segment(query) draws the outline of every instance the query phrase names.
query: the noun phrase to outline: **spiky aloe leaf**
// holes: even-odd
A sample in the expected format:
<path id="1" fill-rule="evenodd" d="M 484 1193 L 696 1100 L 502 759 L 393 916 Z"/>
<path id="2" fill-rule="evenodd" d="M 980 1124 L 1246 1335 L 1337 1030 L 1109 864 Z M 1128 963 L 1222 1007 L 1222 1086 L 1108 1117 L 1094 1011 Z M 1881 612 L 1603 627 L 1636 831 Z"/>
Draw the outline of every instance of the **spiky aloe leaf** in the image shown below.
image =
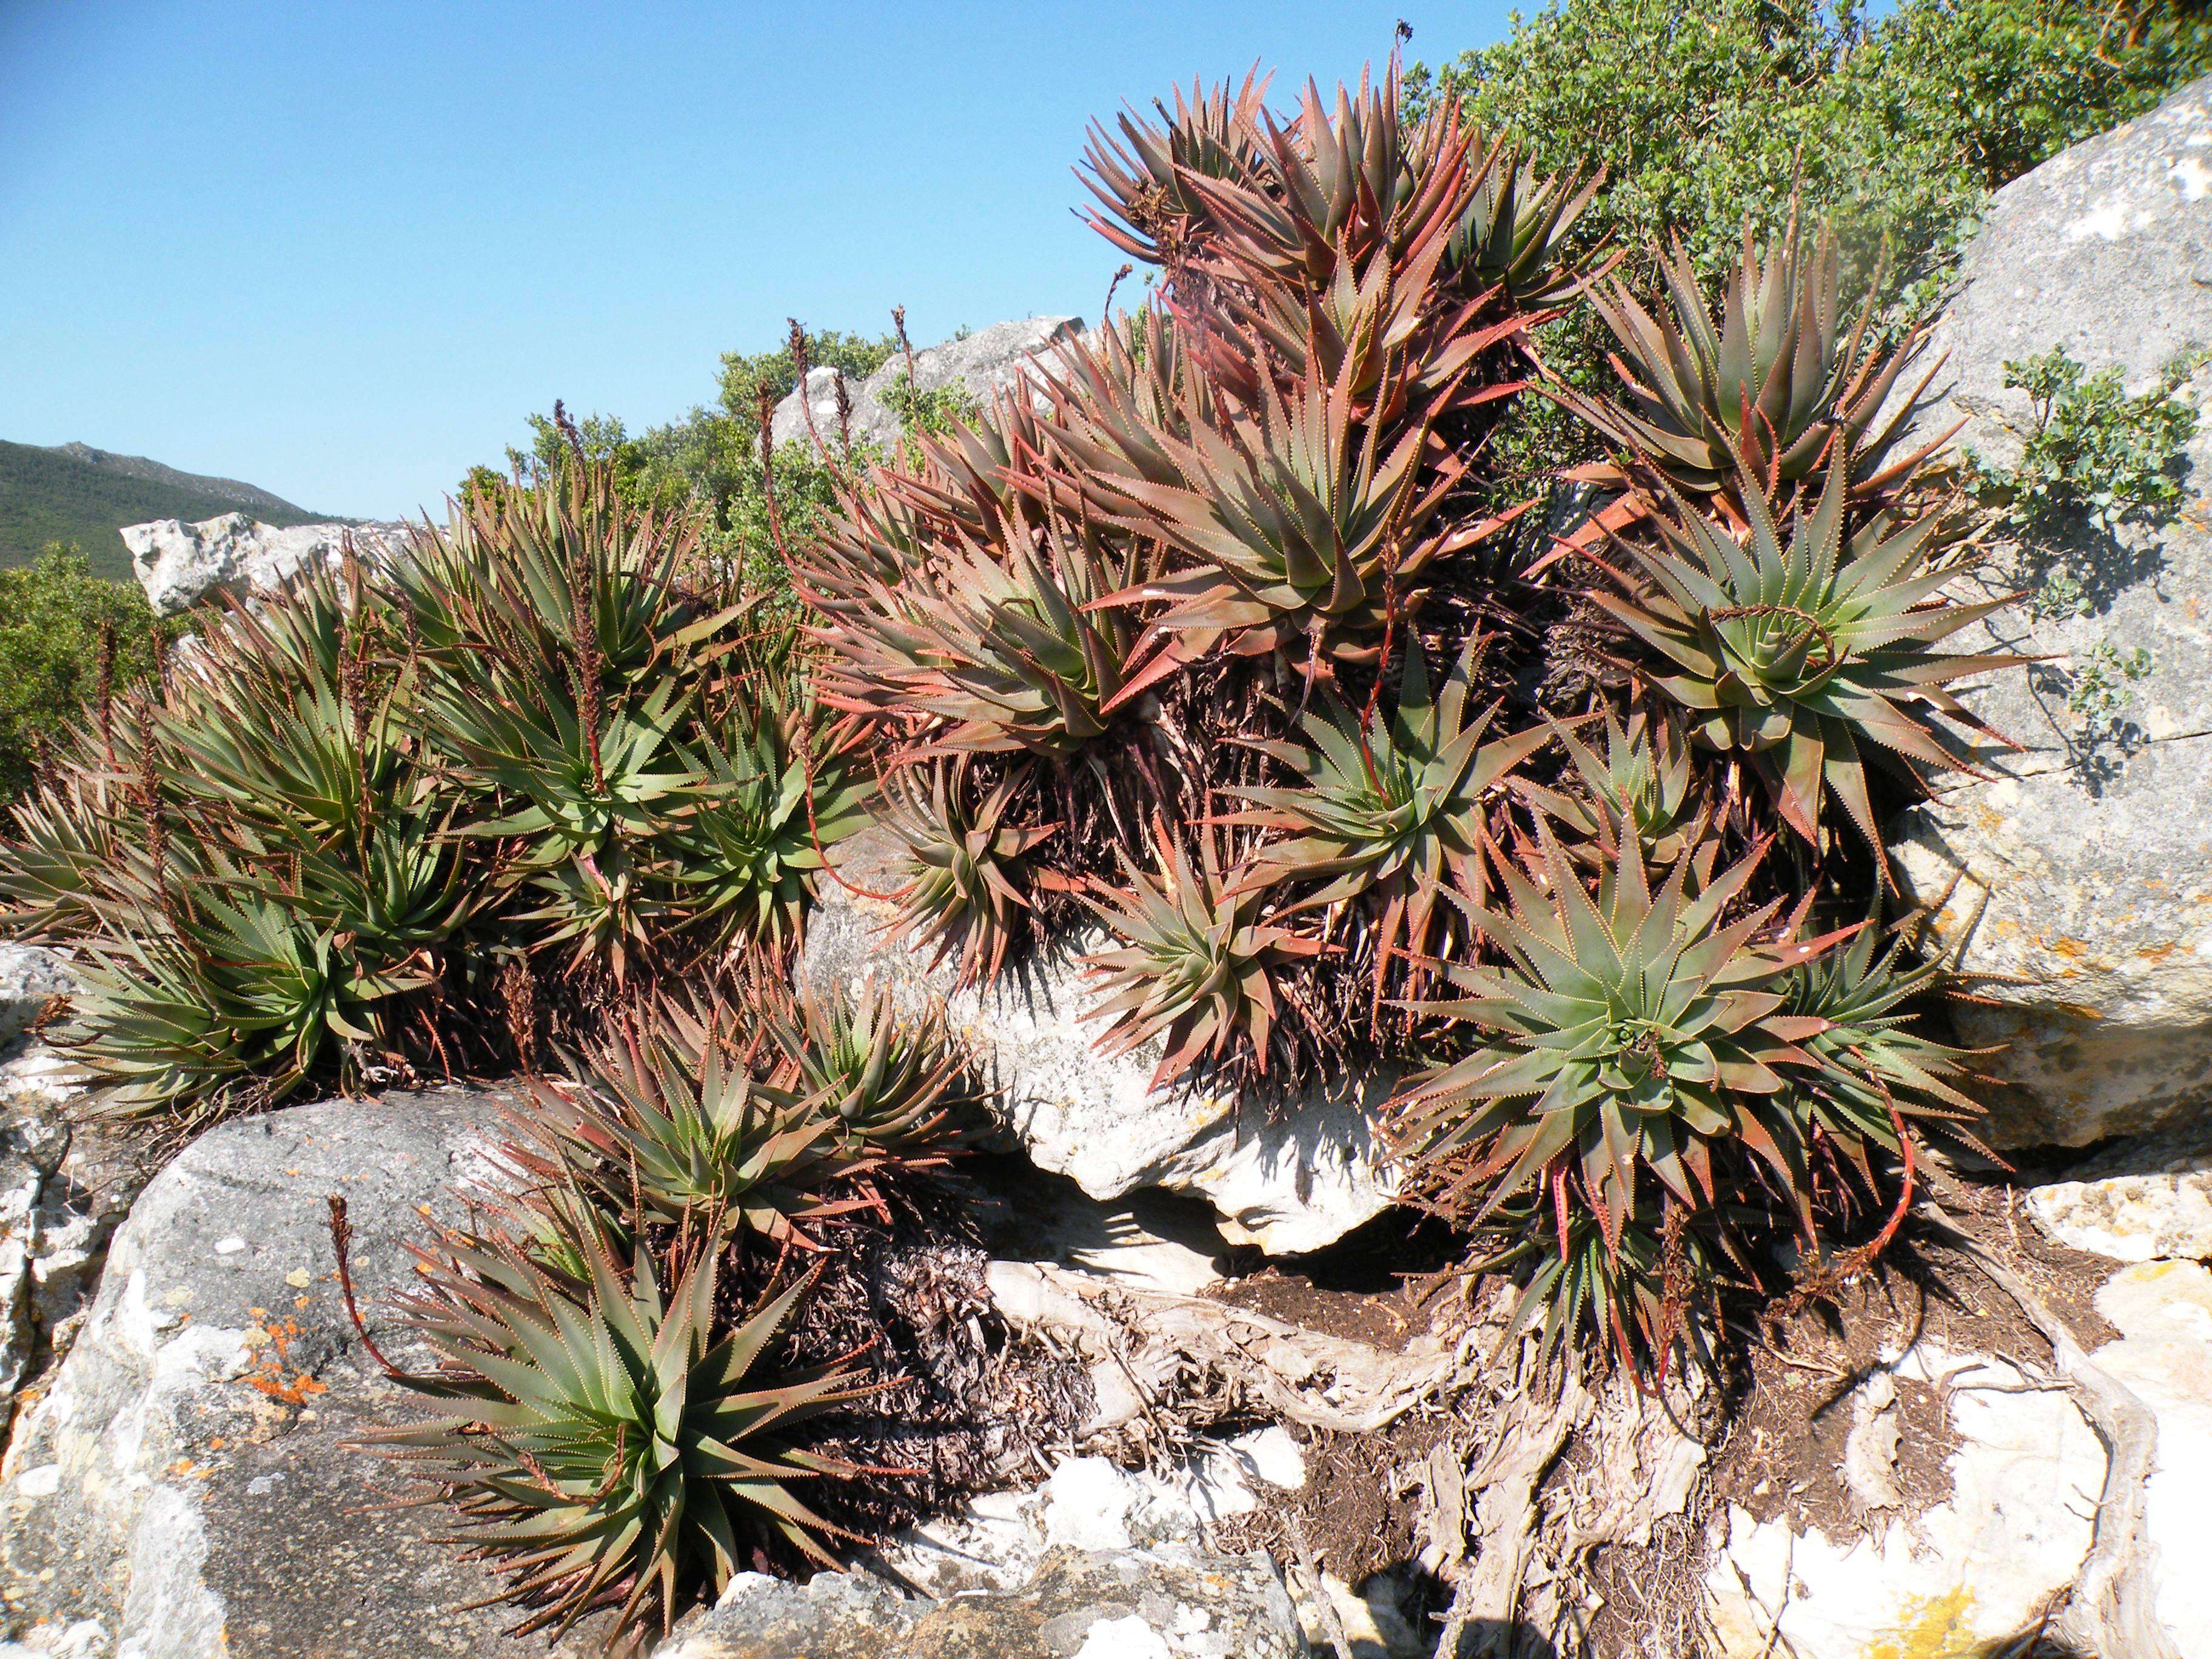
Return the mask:
<path id="1" fill-rule="evenodd" d="M 801 1482 L 852 1476 L 853 1467 L 805 1449 L 805 1424 L 825 1411 L 873 1391 L 857 1372 L 830 1367 L 781 1370 L 772 1358 L 782 1333 L 804 1309 L 813 1279 L 803 1278 L 726 1329 L 719 1328 L 715 1251 L 681 1262 L 666 1293 L 647 1252 L 623 1264 L 589 1214 L 552 1224 L 568 1234 L 560 1253 L 584 1267 L 582 1279 L 548 1272 L 535 1252 L 507 1237 L 447 1234 L 438 1252 L 418 1251 L 423 1285 L 409 1299 L 409 1325 L 442 1362 L 432 1376 L 399 1379 L 441 1404 L 441 1415 L 365 1437 L 461 1511 L 464 1539 L 508 1576 L 509 1595 L 527 1610 L 516 1631 L 566 1630 L 588 1612 L 614 1609 L 615 1642 L 639 1649 L 692 1602 L 709 1599 L 750 1563 L 758 1540 L 778 1540 L 823 1565 L 834 1565 L 826 1541 L 841 1534 L 793 1490 Z"/>
<path id="2" fill-rule="evenodd" d="M 1559 386 L 1552 395 L 1620 447 L 1644 459 L 1683 490 L 1702 493 L 1738 489 L 1741 480 L 1766 479 L 1792 485 L 1840 464 L 1857 495 L 1881 495 L 1905 480 L 1945 438 L 1898 453 L 1921 408 L 1934 368 L 1903 396 L 1891 397 L 1924 349 L 1926 331 L 1914 330 L 1885 350 L 1875 330 L 1873 293 L 1847 323 L 1839 301 L 1840 263 L 1832 232 L 1825 225 L 1811 241 L 1801 235 L 1794 218 L 1778 244 L 1762 251 L 1746 227 L 1745 248 L 1728 275 L 1716 320 L 1684 248 L 1657 260 L 1670 295 L 1671 320 L 1656 320 L 1620 281 L 1590 299 L 1621 349 L 1614 362 L 1629 406 L 1603 404 Z"/>
<path id="3" fill-rule="evenodd" d="M 971 1137 L 985 1120 L 987 1096 L 976 1080 L 973 1057 L 947 1030 L 942 1011 L 906 1013 L 887 986 L 872 983 L 852 994 L 818 997 L 809 988 L 771 1018 L 767 1027 L 796 1091 L 834 1115 L 850 1146 L 865 1155 L 911 1162 L 940 1158 Z"/>
<path id="4" fill-rule="evenodd" d="M 1236 888 L 1222 876 L 1211 853 L 1197 867 L 1163 825 L 1156 825 L 1157 878 L 1123 855 L 1125 887 L 1083 896 L 1117 942 L 1083 958 L 1094 986 L 1088 1018 L 1110 1021 L 1097 1044 L 1107 1054 L 1121 1054 L 1157 1038 L 1165 1048 L 1151 1080 L 1156 1089 L 1200 1066 L 1240 1057 L 1264 1074 L 1280 1012 L 1275 975 L 1293 959 L 1321 954 L 1322 943 L 1261 919 L 1261 895 Z"/>
<path id="5" fill-rule="evenodd" d="M 1620 848 L 1626 839 L 1640 843 L 1648 861 L 1669 866 L 1696 843 L 1702 835 L 1703 811 L 1686 739 L 1679 724 L 1670 718 L 1654 721 L 1641 709 L 1631 715 L 1625 727 L 1610 706 L 1604 711 L 1605 747 L 1602 755 L 1568 727 L 1555 725 L 1553 734 L 1570 757 L 1579 791 L 1554 790 L 1525 781 L 1516 783 L 1517 790 L 1574 836 L 1595 843 L 1589 852 Z"/>
<path id="6" fill-rule="evenodd" d="M 1374 973 L 1377 997 L 1393 951 L 1429 956 L 1435 928 L 1457 913 L 1438 901 L 1450 884 L 1464 894 L 1483 891 L 1486 825 L 1493 795 L 1548 738 L 1540 726 L 1485 743 L 1496 708 L 1468 719 L 1468 703 L 1477 647 L 1470 644 L 1446 678 L 1440 696 L 1431 694 L 1424 654 L 1417 647 L 1406 653 L 1394 706 L 1364 718 L 1334 700 L 1303 721 L 1313 747 L 1267 741 L 1255 744 L 1304 780 L 1302 787 L 1285 788 L 1224 787 L 1252 808 L 1228 820 L 1281 830 L 1285 836 L 1260 848 L 1241 886 L 1254 892 L 1294 883 L 1291 907 L 1302 910 L 1363 900 L 1376 915 Z"/>
<path id="7" fill-rule="evenodd" d="M 586 1050 L 572 1068 L 573 1085 L 539 1085 L 546 1144 L 559 1165 L 573 1170 L 616 1206 L 635 1203 L 651 1218 L 666 1223 L 744 1229 L 773 1241 L 813 1248 L 812 1224 L 870 1203 L 854 1186 L 876 1162 L 871 1154 L 843 1144 L 841 1119 L 825 1101 L 757 1080 L 752 1072 L 753 1045 L 738 1039 L 732 1028 L 750 1016 L 715 1000 L 698 1009 L 664 997 L 621 1015 L 613 1035 Z"/>
<path id="8" fill-rule="evenodd" d="M 964 798 L 966 774 L 962 767 L 939 763 L 921 777 L 910 769 L 892 774 L 884 784 L 888 825 L 902 843 L 904 870 L 893 935 L 932 950 L 932 966 L 957 951 L 960 983 L 975 983 L 996 978 L 1029 909 L 1027 855 L 1056 832 L 1057 826 L 1024 828 L 1007 822 L 1018 786 L 1014 777 L 1004 778 L 971 806 Z"/>
<path id="9" fill-rule="evenodd" d="M 1590 596 L 1668 661 L 1656 684 L 1689 713 L 1697 738 L 1712 750 L 1746 752 L 1786 822 L 1815 845 L 1825 793 L 1832 788 L 1869 847 L 1881 847 L 1865 779 L 1866 743 L 1918 779 L 1918 769 L 1972 768 L 1972 748 L 1954 726 L 1986 732 L 1986 726 L 1947 688 L 1957 679 L 2024 661 L 2014 654 L 1948 654 L 1934 648 L 1940 641 L 2009 602 L 2006 597 L 1961 605 L 1942 597 L 1975 556 L 1942 562 L 1943 516 L 1938 509 L 1904 522 L 1881 512 L 1846 538 L 1847 467 L 1832 468 L 1816 505 L 1795 511 L 1786 546 L 1764 496 L 1747 481 L 1747 531 L 1741 539 L 1680 499 L 1663 526 L 1663 545 L 1625 544 L 1650 586 L 1620 595 L 1599 591 Z"/>

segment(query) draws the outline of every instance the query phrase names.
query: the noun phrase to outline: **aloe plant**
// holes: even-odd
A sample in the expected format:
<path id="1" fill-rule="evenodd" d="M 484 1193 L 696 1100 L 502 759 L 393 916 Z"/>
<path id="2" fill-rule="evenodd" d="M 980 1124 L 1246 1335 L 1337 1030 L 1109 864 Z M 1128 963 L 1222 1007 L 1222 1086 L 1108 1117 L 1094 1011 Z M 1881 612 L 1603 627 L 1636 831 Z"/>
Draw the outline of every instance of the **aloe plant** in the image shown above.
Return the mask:
<path id="1" fill-rule="evenodd" d="M 948 1032 L 942 1011 L 903 1012 L 888 986 L 872 983 L 848 994 L 842 989 L 824 998 L 806 988 L 770 1018 L 767 1028 L 794 1090 L 834 1116 L 848 1149 L 865 1156 L 915 1163 L 939 1159 L 974 1134 L 985 1120 L 986 1096 L 977 1083 L 973 1056 Z"/>
<path id="2" fill-rule="evenodd" d="M 714 717 L 699 722 L 694 742 L 681 750 L 697 782 L 696 807 L 664 832 L 659 849 L 679 907 L 696 922 L 717 923 L 718 943 L 758 942 L 781 951 L 796 941 L 830 849 L 866 825 L 870 790 L 850 736 L 835 732 L 813 691 L 796 671 L 759 663 L 747 674 L 723 686 Z"/>
<path id="3" fill-rule="evenodd" d="M 617 1207 L 631 1203 L 659 1223 L 744 1229 L 776 1243 L 818 1248 L 812 1224 L 861 1208 L 869 1200 L 853 1187 L 878 1161 L 872 1153 L 847 1146 L 833 1103 L 757 1079 L 750 1065 L 757 1042 L 741 1042 L 731 1028 L 749 1016 L 714 999 L 701 1009 L 664 997 L 622 1015 L 612 1035 L 587 1049 L 573 1069 L 574 1084 L 540 1085 L 539 1098 L 553 1167 L 574 1170 Z"/>
<path id="4" fill-rule="evenodd" d="M 1093 986 L 1087 1018 L 1110 1022 L 1097 1042 L 1103 1053 L 1116 1056 L 1157 1039 L 1164 1048 L 1151 1079 L 1155 1089 L 1201 1066 L 1241 1060 L 1262 1074 L 1268 1067 L 1272 1036 L 1280 1022 L 1282 1000 L 1275 976 L 1295 959 L 1321 955 L 1322 944 L 1261 916 L 1262 898 L 1225 880 L 1211 853 L 1196 866 L 1163 825 L 1155 827 L 1159 872 L 1155 878 L 1123 855 L 1125 887 L 1082 896 L 1109 929 L 1115 943 L 1083 958 Z"/>
<path id="5" fill-rule="evenodd" d="M 1564 246 L 1603 182 L 1603 175 L 1546 177 L 1538 173 L 1522 149 L 1472 128 L 1463 137 L 1474 184 L 1451 235 L 1446 262 L 1481 286 L 1501 285 L 1522 307 L 1534 310 L 1559 304 L 1582 291 L 1584 280 L 1562 258 Z"/>
<path id="6" fill-rule="evenodd" d="M 1251 808 L 1227 820 L 1285 832 L 1259 850 L 1241 886 L 1256 892 L 1297 884 L 1292 908 L 1304 910 L 1364 901 L 1376 914 L 1374 976 L 1378 997 L 1393 952 L 1426 956 L 1437 922 L 1457 910 L 1438 902 L 1448 890 L 1480 891 L 1489 816 L 1521 764 L 1548 740 L 1542 726 L 1486 741 L 1497 708 L 1469 719 L 1468 705 L 1477 651 L 1472 647 L 1455 664 L 1438 696 L 1431 692 L 1423 652 L 1409 648 L 1401 669 L 1394 707 L 1360 715 L 1337 702 L 1306 716 L 1302 723 L 1313 747 L 1261 739 L 1254 744 L 1303 782 L 1293 787 L 1225 787 L 1224 792 Z"/>
<path id="7" fill-rule="evenodd" d="M 1572 836 L 1591 842 L 1590 854 L 1639 843 L 1649 862 L 1669 866 L 1698 843 L 1708 819 L 1687 740 L 1677 720 L 1664 718 L 1655 721 L 1642 709 L 1632 714 L 1625 726 L 1610 706 L 1604 710 L 1605 746 L 1601 754 L 1565 726 L 1554 725 L 1553 735 L 1570 757 L 1576 790 L 1556 790 L 1517 779 L 1516 788 Z"/>
<path id="8" fill-rule="evenodd" d="M 823 1566 L 835 1565 L 827 1544 L 842 1532 L 804 1502 L 797 1487 L 859 1474 L 849 1463 L 806 1449 L 807 1425 L 825 1412 L 874 1391 L 858 1372 L 832 1366 L 782 1369 L 774 1358 L 781 1337 L 804 1311 L 813 1280 L 802 1278 L 739 1320 L 720 1316 L 717 1255 L 707 1250 L 678 1264 L 667 1291 L 647 1250 L 622 1266 L 597 1226 L 586 1223 L 563 1249 L 586 1269 L 580 1282 L 550 1272 L 510 1239 L 447 1236 L 441 1250 L 421 1252 L 424 1283 L 410 1300 L 410 1327 L 441 1358 L 434 1374 L 398 1379 L 439 1405 L 440 1415 L 367 1437 L 460 1510 L 463 1540 L 507 1575 L 510 1595 L 526 1609 L 517 1632 L 567 1631 L 589 1612 L 612 1610 L 616 1642 L 635 1650 L 752 1564 L 759 1542 L 776 1542 Z"/>
<path id="9" fill-rule="evenodd" d="M 1776 246 L 1761 250 L 1747 228 L 1743 252 L 1728 273 L 1716 320 L 1684 248 L 1656 259 L 1671 299 L 1671 319 L 1656 320 L 1621 281 L 1590 294 L 1591 303 L 1621 348 L 1613 362 L 1627 397 L 1627 405 L 1601 403 L 1561 386 L 1552 393 L 1585 422 L 1690 493 L 1739 491 L 1800 483 L 1839 465 L 1856 494 L 1878 496 L 1903 483 L 1945 440 L 1941 436 L 1900 454 L 1935 370 L 1900 394 L 1898 389 L 1925 348 L 1925 329 L 1911 331 L 1886 349 L 1875 325 L 1874 295 L 1846 321 L 1839 301 L 1840 262 L 1832 234 L 1826 226 L 1808 241 L 1793 219 Z"/>
<path id="10" fill-rule="evenodd" d="M 1826 1131 L 1803 1107 L 1820 1091 L 1849 1085 L 1845 1068 L 1808 1043 L 1828 1029 L 1825 1017 L 1790 1011 L 1792 978 L 1835 946 L 1838 935 L 1794 940 L 1770 936 L 1781 900 L 1752 907 L 1739 902 L 1759 860 L 1755 852 L 1706 882 L 1692 850 L 1655 882 L 1640 848 L 1628 842 L 1601 861 L 1595 897 L 1549 830 L 1540 828 L 1537 876 L 1503 856 L 1495 860 L 1507 906 L 1474 908 L 1469 918 L 1501 956 L 1498 966 L 1454 964 L 1443 970 L 1449 990 L 1422 1003 L 1423 1014 L 1472 1028 L 1478 1040 L 1465 1057 L 1443 1061 L 1411 1082 L 1389 1107 L 1390 1130 L 1426 1200 L 1450 1217 L 1481 1222 L 1518 1194 L 1538 1193 L 1557 1214 L 1564 1259 L 1571 1214 L 1592 1216 L 1609 1252 L 1670 1206 L 1696 1218 L 1730 1205 L 1746 1176 L 1756 1174 L 1781 1194 L 1807 1242 L 1817 1237 L 1810 1174 L 1814 1140 Z M 1595 1310 L 1597 1328 L 1612 1335 L 1618 1308 Z"/>
<path id="11" fill-rule="evenodd" d="M 939 763 L 921 775 L 910 770 L 894 773 L 886 780 L 887 823 L 902 844 L 903 868 L 894 933 L 932 951 L 932 967 L 957 951 L 959 979 L 963 984 L 995 979 L 1024 925 L 1030 873 L 1024 867 L 1035 849 L 1056 833 L 1057 826 L 1023 827 L 1009 821 L 1017 785 L 1014 777 L 1003 778 L 971 805 L 963 799 L 964 769 Z"/>
<path id="12" fill-rule="evenodd" d="M 1188 98 L 1178 87 L 1173 111 L 1156 101 L 1157 123 L 1132 108 L 1119 118 L 1119 142 L 1096 123 L 1091 128 L 1084 182 L 1103 209 L 1086 215 L 1089 222 L 1120 250 L 1153 264 L 1176 264 L 1188 249 L 1189 222 L 1205 210 L 1192 178 L 1235 178 L 1248 173 L 1259 159 L 1259 126 L 1267 82 L 1255 72 L 1235 91 L 1225 82 L 1209 89 L 1194 82 Z"/>
<path id="13" fill-rule="evenodd" d="M 1625 544 L 1650 586 L 1590 596 L 1666 660 L 1656 685 L 1688 714 L 1698 740 L 1711 749 L 1746 754 L 1787 823 L 1816 845 L 1824 796 L 1832 789 L 1869 847 L 1881 846 L 1866 781 L 1865 743 L 1911 767 L 1972 769 L 1972 748 L 1959 731 L 1986 728 L 1948 688 L 1959 678 L 2021 662 L 2013 654 L 1944 654 L 1936 643 L 2009 602 L 2007 597 L 1958 604 L 1942 596 L 1973 562 L 1973 555 L 1942 561 L 1944 517 L 1939 509 L 1902 522 L 1884 511 L 1846 535 L 1847 466 L 1832 468 L 1816 504 L 1794 513 L 1787 544 L 1760 494 L 1747 489 L 1747 532 L 1741 538 L 1678 499 L 1660 545 Z"/>
<path id="14" fill-rule="evenodd" d="M 1123 613 L 1096 609 L 1097 602 L 1124 590 L 1139 574 L 1136 544 L 1123 538 L 1117 546 L 1092 529 L 1054 514 L 1040 524 L 1013 516 L 997 518 L 988 540 L 957 533 L 933 544 L 929 562 L 903 573 L 895 585 L 863 569 L 811 569 L 801 575 L 830 618 L 817 632 L 826 649 L 821 695 L 832 706 L 875 718 L 920 720 L 925 752 L 1025 752 L 1070 757 L 1106 733 L 1133 677 L 1139 631 Z"/>

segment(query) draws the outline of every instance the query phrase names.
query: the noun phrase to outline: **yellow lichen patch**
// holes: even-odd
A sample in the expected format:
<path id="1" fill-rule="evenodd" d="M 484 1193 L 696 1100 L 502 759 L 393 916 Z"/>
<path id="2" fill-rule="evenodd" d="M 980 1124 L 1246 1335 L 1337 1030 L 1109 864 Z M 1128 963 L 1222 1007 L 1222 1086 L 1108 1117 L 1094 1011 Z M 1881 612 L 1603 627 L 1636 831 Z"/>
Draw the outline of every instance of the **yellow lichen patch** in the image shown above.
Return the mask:
<path id="1" fill-rule="evenodd" d="M 2054 1002 L 2049 1006 L 2057 1011 L 2085 1021 L 2101 1022 L 2106 1017 L 2100 1010 L 2081 1004 L 2068 1002 Z"/>
<path id="2" fill-rule="evenodd" d="M 2090 954 L 2092 947 L 2083 941 L 2068 937 L 2061 936 L 2049 941 L 2045 948 L 2052 954 L 2066 959 L 2075 959 Z"/>
<path id="3" fill-rule="evenodd" d="M 1972 1591 L 1962 1584 L 1938 1597 L 1916 1598 L 1905 1609 L 1904 1620 L 1892 1635 L 1881 1638 L 1866 1649 L 1866 1659 L 1963 1659 L 1977 1647 L 1969 1621 L 1974 1601 Z"/>

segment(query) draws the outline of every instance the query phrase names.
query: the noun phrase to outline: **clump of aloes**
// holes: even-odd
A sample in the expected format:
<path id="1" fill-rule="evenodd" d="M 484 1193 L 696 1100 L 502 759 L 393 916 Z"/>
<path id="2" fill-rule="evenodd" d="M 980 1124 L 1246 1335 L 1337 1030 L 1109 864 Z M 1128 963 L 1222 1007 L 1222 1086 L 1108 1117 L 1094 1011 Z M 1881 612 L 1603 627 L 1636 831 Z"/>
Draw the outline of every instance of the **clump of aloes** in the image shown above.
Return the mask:
<path id="1" fill-rule="evenodd" d="M 864 1471 L 807 1449 L 811 1419 L 881 1390 L 857 1369 L 779 1365 L 775 1350 L 805 1309 L 814 1280 L 802 1278 L 740 1317 L 729 1316 L 715 1249 L 692 1251 L 658 1261 L 648 1249 L 620 1251 L 589 1207 L 545 1212 L 541 1222 L 558 1243 L 449 1233 L 434 1250 L 418 1250 L 421 1285 L 409 1299 L 409 1329 L 439 1357 L 436 1371 L 395 1379 L 439 1403 L 440 1415 L 368 1437 L 459 1510 L 462 1540 L 508 1578 L 508 1595 L 526 1609 L 517 1632 L 565 1632 L 592 1612 L 613 1613 L 613 1644 L 635 1652 L 690 1606 L 713 1598 L 769 1544 L 831 1568 L 830 1542 L 850 1534 L 815 1511 L 802 1493 Z M 545 1266 L 549 1258 L 574 1264 L 575 1275 Z"/>
<path id="2" fill-rule="evenodd" d="M 1777 924 L 1781 900 L 1750 906 L 1742 897 L 1760 860 L 1756 852 L 1715 876 L 1710 844 L 1655 872 L 1632 839 L 1600 860 L 1595 894 L 1547 829 L 1530 872 L 1502 855 L 1495 860 L 1507 905 L 1472 909 L 1470 920 L 1496 952 L 1496 964 L 1451 964 L 1420 1013 L 1472 1031 L 1473 1049 L 1415 1078 L 1390 1105 L 1388 1123 L 1420 1199 L 1451 1220 L 1477 1225 L 1518 1217 L 1506 1255 L 1525 1264 L 1534 1300 L 1565 1297 L 1549 1321 L 1556 1336 L 1586 1316 L 1632 1365 L 1662 1363 L 1692 1304 L 1725 1258 L 1750 1271 L 1747 1246 L 1764 1202 L 1790 1216 L 1808 1249 L 1820 1244 L 1812 1194 L 1815 1164 L 1837 1152 L 1863 1167 L 1869 1138 L 1903 1152 L 1907 1126 L 1846 1120 L 1843 1107 L 1876 1096 L 1949 1109 L 1956 1094 L 1910 1052 L 1879 1066 L 1863 1042 L 1825 1042 L 1854 1007 L 1879 1023 L 1903 1000 L 1861 994 L 1868 967 L 1854 957 L 1838 980 L 1818 975 L 1818 963 L 1851 931 L 1802 940 Z"/>

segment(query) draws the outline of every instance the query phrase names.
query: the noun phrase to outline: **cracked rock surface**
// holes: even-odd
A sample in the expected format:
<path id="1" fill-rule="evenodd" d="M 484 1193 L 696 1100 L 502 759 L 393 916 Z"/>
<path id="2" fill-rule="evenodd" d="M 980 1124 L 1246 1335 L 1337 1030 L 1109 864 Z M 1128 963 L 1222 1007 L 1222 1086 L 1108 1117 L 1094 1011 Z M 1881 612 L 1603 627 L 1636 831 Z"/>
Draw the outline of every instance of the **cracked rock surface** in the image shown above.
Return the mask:
<path id="1" fill-rule="evenodd" d="M 1182 1547 L 1101 1552 L 1055 1546 L 1018 1589 L 968 1594 L 939 1603 L 903 1597 L 874 1583 L 826 1573 L 802 1587 L 750 1574 L 739 1577 L 702 1625 L 657 1650 L 656 1659 L 1304 1659 L 1309 1651 L 1283 1582 L 1265 1553 L 1218 1557 Z"/>
<path id="2" fill-rule="evenodd" d="M 1889 838 L 1905 887 L 1923 902 L 1949 895 L 1936 930 L 1971 969 L 2017 977 L 1989 988 L 2000 1006 L 1960 1010 L 1961 1033 L 1974 1045 L 2006 1045 L 1987 1066 L 2019 1087 L 1994 1106 L 1986 1137 L 2000 1146 L 2087 1144 L 2173 1122 L 2212 1099 L 2212 421 L 2188 445 L 2184 506 L 2168 524 L 2106 533 L 2087 526 L 2041 557 L 2060 556 L 2082 583 L 2081 611 L 2038 617 L 2017 605 L 1962 630 L 1949 643 L 1958 651 L 2018 651 L 2049 660 L 1984 678 L 1966 700 L 2020 749 L 1990 748 L 1984 780 L 1948 774 L 1936 798 L 1900 815 Z M 2140 118 L 2065 151 L 1997 192 L 1960 266 L 1960 286 L 1938 323 L 1928 362 L 1948 353 L 1927 436 L 1964 419 L 1957 443 L 1997 466 L 2015 461 L 2032 417 L 2027 392 L 2003 387 L 2004 364 L 2063 348 L 2092 373 L 2118 365 L 2131 392 L 2145 390 L 2175 355 L 2212 342 L 2212 79 L 2192 83 Z M 2142 648 L 2154 665 L 2109 721 L 2091 720 L 2069 702 L 2105 646 L 2122 657 Z M 1999 592 L 2022 573 L 2014 549 L 2002 549 L 1974 581 Z M 2212 369 L 2199 368 L 2179 394 L 2195 402 L 2212 388 Z"/>

